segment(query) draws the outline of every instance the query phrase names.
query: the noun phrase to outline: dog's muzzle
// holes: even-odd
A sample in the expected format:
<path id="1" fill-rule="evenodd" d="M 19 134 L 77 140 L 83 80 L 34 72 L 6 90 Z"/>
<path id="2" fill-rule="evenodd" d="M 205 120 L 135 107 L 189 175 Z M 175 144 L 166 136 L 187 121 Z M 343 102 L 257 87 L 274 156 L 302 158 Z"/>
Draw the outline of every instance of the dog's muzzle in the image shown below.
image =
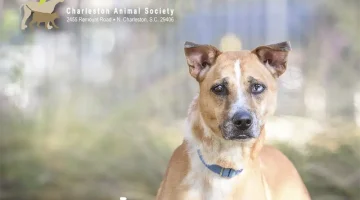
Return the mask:
<path id="1" fill-rule="evenodd" d="M 258 126 L 257 120 L 255 115 L 248 111 L 241 110 L 237 112 L 234 115 L 226 121 L 222 127 L 222 130 L 224 138 L 228 140 L 241 140 L 246 139 L 255 138 L 259 135 L 257 126 Z"/>

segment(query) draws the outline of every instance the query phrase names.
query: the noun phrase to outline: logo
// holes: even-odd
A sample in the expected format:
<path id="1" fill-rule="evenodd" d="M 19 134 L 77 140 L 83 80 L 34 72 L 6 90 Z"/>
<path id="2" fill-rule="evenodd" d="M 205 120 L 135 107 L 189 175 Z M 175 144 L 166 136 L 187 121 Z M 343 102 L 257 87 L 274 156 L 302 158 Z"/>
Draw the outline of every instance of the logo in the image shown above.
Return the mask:
<path id="1" fill-rule="evenodd" d="M 64 0 L 51 0 L 47 1 L 45 0 L 41 0 L 38 2 L 34 2 L 30 1 L 22 5 L 21 5 L 20 9 L 24 12 L 23 17 L 21 23 L 21 30 L 25 30 L 29 27 L 27 26 L 29 25 L 30 29 L 33 30 L 35 23 L 38 28 L 42 27 L 40 26 L 43 22 L 44 23 L 44 27 L 48 30 L 52 29 L 54 26 L 57 30 L 59 27 L 55 24 L 55 20 L 59 18 L 59 15 L 55 12 L 54 12 L 56 5 L 62 2 L 64 2 Z M 32 14 L 32 19 L 29 23 L 28 25 L 26 25 L 27 20 L 29 19 Z"/>

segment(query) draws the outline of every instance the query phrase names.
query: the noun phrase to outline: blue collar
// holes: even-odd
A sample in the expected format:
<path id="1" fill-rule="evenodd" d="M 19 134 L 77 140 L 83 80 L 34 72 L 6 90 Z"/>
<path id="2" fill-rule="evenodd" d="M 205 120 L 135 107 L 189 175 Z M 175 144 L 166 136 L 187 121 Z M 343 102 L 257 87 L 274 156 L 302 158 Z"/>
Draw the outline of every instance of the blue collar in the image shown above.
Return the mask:
<path id="1" fill-rule="evenodd" d="M 217 174 L 221 176 L 221 177 L 232 178 L 239 174 L 243 171 L 243 169 L 237 170 L 229 168 L 224 168 L 218 165 L 212 164 L 214 165 L 208 165 L 204 160 L 202 155 L 201 154 L 200 150 L 198 148 L 197 152 L 199 157 L 202 162 L 208 169 Z"/>

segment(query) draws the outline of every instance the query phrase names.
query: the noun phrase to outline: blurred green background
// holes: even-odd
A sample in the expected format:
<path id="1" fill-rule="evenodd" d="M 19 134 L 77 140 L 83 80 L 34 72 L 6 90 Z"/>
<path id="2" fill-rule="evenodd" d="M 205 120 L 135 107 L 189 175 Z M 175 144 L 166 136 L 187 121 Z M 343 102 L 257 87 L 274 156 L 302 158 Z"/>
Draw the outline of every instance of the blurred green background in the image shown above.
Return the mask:
<path id="1" fill-rule="evenodd" d="M 288 40 L 292 42 L 293 49 L 288 62 L 288 70 L 280 79 L 278 107 L 276 114 L 267 124 L 267 141 L 279 147 L 294 163 L 301 174 L 314 200 L 360 200 L 360 66 L 360 0 L 339 1 L 335 0 L 225 0 L 198 1 L 184 0 L 88 0 L 65 0 L 63 7 L 100 7 L 115 8 L 132 7 L 175 8 L 175 23 L 139 24 L 123 23 L 103 24 L 99 23 L 91 24 L 67 23 L 64 17 L 57 22 L 60 27 L 59 31 L 20 31 L 20 16 L 19 8 L 24 0 L 0 0 L 0 199 L 43 199 L 118 199 L 122 196 L 132 199 L 154 199 L 168 161 L 174 148 L 182 142 L 183 126 L 189 104 L 197 92 L 197 83 L 189 76 L 183 52 L 183 41 L 211 44 L 223 50 L 251 49 L 257 46 Z M 58 9 L 59 15 L 65 16 L 64 9 Z"/>

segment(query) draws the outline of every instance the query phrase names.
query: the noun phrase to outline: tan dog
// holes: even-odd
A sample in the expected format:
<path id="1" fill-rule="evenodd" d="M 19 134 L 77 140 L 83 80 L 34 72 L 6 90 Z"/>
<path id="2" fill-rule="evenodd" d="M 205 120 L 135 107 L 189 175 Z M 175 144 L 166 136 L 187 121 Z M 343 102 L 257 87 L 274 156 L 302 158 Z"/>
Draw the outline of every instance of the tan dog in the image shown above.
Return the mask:
<path id="1" fill-rule="evenodd" d="M 185 52 L 190 74 L 199 82 L 200 92 L 190 107 L 188 117 L 188 131 L 182 144 L 175 150 L 170 161 L 167 171 L 159 189 L 157 197 L 158 200 L 304 200 L 311 199 L 297 171 L 289 160 L 280 152 L 272 147 L 263 145 L 265 134 L 264 126 L 268 117 L 273 114 L 276 106 L 277 87 L 276 80 L 286 69 L 287 56 L 290 49 L 290 44 L 286 42 L 265 46 L 261 46 L 251 51 L 221 52 L 211 45 L 201 45 L 185 42 Z"/>
<path id="2" fill-rule="evenodd" d="M 55 20 L 59 18 L 58 14 L 56 13 L 50 13 L 52 14 L 38 12 L 34 12 L 33 15 L 32 22 L 31 20 L 30 25 L 29 23 L 31 29 L 33 29 L 33 24 L 37 23 L 37 27 L 40 27 L 40 23 L 45 23 L 45 28 L 50 27 L 50 22 L 56 29 L 59 28 L 55 23 Z"/>

